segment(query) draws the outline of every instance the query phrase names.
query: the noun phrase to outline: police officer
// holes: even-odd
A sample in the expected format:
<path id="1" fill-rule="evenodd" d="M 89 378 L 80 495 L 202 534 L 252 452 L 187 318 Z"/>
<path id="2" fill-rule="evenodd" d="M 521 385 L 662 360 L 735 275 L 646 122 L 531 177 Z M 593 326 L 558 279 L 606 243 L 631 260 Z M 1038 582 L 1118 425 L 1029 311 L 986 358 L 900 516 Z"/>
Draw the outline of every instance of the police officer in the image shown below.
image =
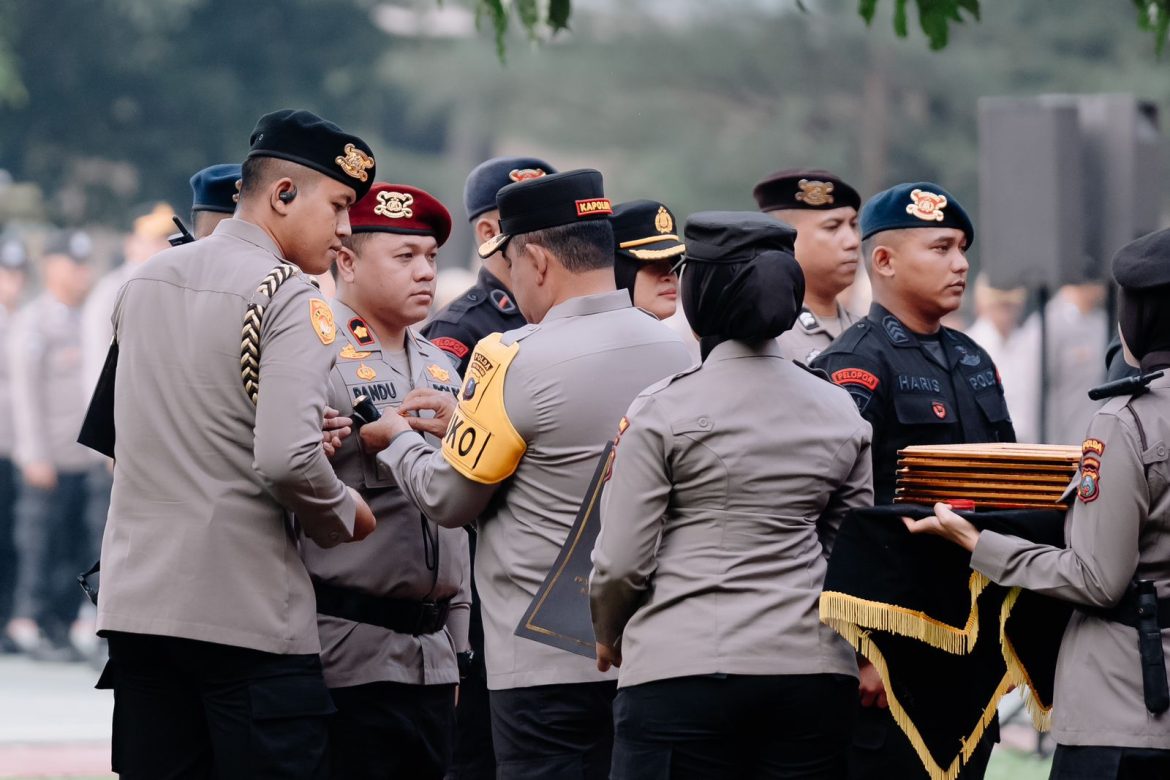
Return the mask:
<path id="1" fill-rule="evenodd" d="M 198 239 L 203 238 L 211 234 L 221 220 L 231 217 L 235 210 L 239 192 L 238 185 L 241 174 L 241 165 L 224 163 L 210 166 L 199 171 L 190 178 L 190 184 L 193 196 L 191 211 L 193 238 Z"/>
<path id="2" fill-rule="evenodd" d="M 477 342 L 491 333 L 513 330 L 527 324 L 510 290 L 510 268 L 499 253 L 486 258 L 475 258 L 482 263 L 476 284 L 435 315 L 421 331 L 431 342 L 452 355 L 460 376 L 466 375 L 472 350 Z M 460 686 L 460 703 L 457 715 L 457 739 L 450 773 L 452 780 L 492 780 L 496 777 L 484 659 L 484 633 L 478 591 L 473 580 L 473 600 L 470 618 L 470 638 L 472 657 L 469 673 Z M 504 186 L 556 173 L 556 169 L 541 159 L 530 157 L 496 157 L 481 163 L 467 177 L 463 194 L 464 204 L 477 247 L 500 234 L 500 216 L 496 200 L 497 194 Z M 474 567 L 476 536 L 473 526 L 467 526 Z"/>
<path id="3" fill-rule="evenodd" d="M 0 338 L 0 654 L 17 652 L 20 648 L 7 633 L 8 622 L 12 618 L 18 561 L 15 526 L 19 479 L 12 460 L 15 437 L 8 350 L 10 341 L 6 338 Z M 18 307 L 27 278 L 27 254 L 24 244 L 16 238 L 9 238 L 0 242 L 0 332 L 7 333 L 11 328 L 11 321 Z"/>
<path id="4" fill-rule="evenodd" d="M 323 548 L 370 533 L 375 520 L 361 497 L 337 478 L 322 449 L 322 420 L 338 338 L 332 311 L 302 274 L 327 271 L 349 233 L 348 209 L 372 184 L 375 162 L 366 143 L 309 112 L 285 110 L 262 116 L 252 134 L 237 218 L 223 221 L 207 239 L 165 250 L 139 268 L 119 292 L 113 316 L 118 351 L 113 414 L 116 425 L 114 488 L 102 549 L 98 629 L 108 640 L 110 659 L 99 686 L 114 688 L 113 768 L 127 779 L 188 776 L 320 778 L 326 775 L 327 717 L 334 710 L 322 677 L 313 590 L 287 517 L 293 512 L 303 534 Z"/>
<path id="5" fill-rule="evenodd" d="M 451 756 L 459 669 L 455 652 L 467 652 L 467 619 L 470 606 L 470 564 L 465 531 L 436 527 L 399 490 L 390 474 L 350 436 L 331 459 L 339 477 L 362 494 L 379 522 L 377 532 L 362 544 L 323 549 L 308 543 L 301 550 L 315 586 L 325 679 L 339 712 L 330 723 L 333 777 L 355 780 L 403 777 L 441 780 Z M 349 212 L 352 233 L 337 258 L 338 294 L 331 306 L 340 326 L 328 405 L 352 419 L 357 398 L 366 397 L 382 415 L 407 411 L 404 401 L 411 394 L 443 394 L 453 406 L 460 382 L 447 354 L 409 330 L 426 316 L 435 288 L 437 253 L 450 234 L 451 220 L 446 208 L 426 191 L 405 185 L 378 183 Z M 427 421 L 416 416 L 407 419 L 420 425 Z M 428 435 L 433 448 L 440 441 Z"/>
<path id="6" fill-rule="evenodd" d="M 607 778 L 612 742 L 613 675 L 599 672 L 590 660 L 514 635 L 516 627 L 560 551 L 613 427 L 641 388 L 690 364 L 685 348 L 669 328 L 631 306 L 629 295 L 613 286 L 613 232 L 607 218 L 613 211 L 596 170 L 576 170 L 509 185 L 498 194 L 502 232 L 479 248 L 483 257 L 503 252 L 519 308 L 533 325 L 483 339 L 477 346 L 441 451 L 435 454 L 402 418 L 391 415 L 360 430 L 367 448 L 389 446 L 378 458 L 423 511 L 442 526 L 458 526 L 476 519 L 479 535 L 474 572 L 482 596 L 494 748 L 500 777 L 522 780 L 529 778 Z"/>
<path id="7" fill-rule="evenodd" d="M 874 501 L 879 505 L 892 503 L 895 491 L 897 451 L 909 445 L 1016 441 L 996 368 L 987 353 L 961 332 L 941 326 L 941 318 L 960 307 L 969 268 L 966 253 L 974 239 L 974 227 L 962 206 L 940 186 L 927 182 L 897 185 L 870 198 L 860 212 L 862 247 L 874 293 L 874 303 L 867 317 L 850 327 L 812 362 L 852 395 L 863 417 L 873 425 Z M 925 777 L 925 769 L 885 708 L 884 697 L 874 667 L 864 663 L 861 670 L 863 699 L 850 762 L 851 778 Z M 961 775 L 965 778 L 981 778 L 998 728 L 990 729 Z"/>
<path id="8" fill-rule="evenodd" d="M 793 255 L 794 229 L 762 214 L 707 212 L 687 219 L 683 307 L 702 344 L 703 363 L 645 389 L 620 422 L 612 475 L 601 501 L 601 529 L 594 550 L 590 591 L 599 667 L 621 666 L 615 709 L 616 741 L 612 776 L 616 780 L 665 780 L 669 778 L 842 778 L 856 705 L 857 667 L 851 647 L 818 619 L 818 600 L 833 540 L 846 512 L 872 504 L 870 425 L 861 418 L 847 393 L 783 358 L 775 336 L 795 324 L 805 281 Z M 786 403 L 761 405 L 758 400 L 780 392 Z"/>
<path id="9" fill-rule="evenodd" d="M 652 314 L 660 320 L 666 320 L 676 313 L 679 279 L 674 265 L 686 249 L 675 233 L 675 216 L 663 203 L 651 200 L 637 200 L 617 205 L 611 220 L 615 238 L 615 253 L 614 270 L 617 287 L 628 291 L 635 306 Z"/>
<path id="10" fill-rule="evenodd" d="M 797 228 L 796 258 L 805 274 L 806 290 L 803 308 L 795 326 L 779 336 L 782 352 L 789 359 L 809 363 L 857 319 L 838 302 L 838 297 L 854 280 L 858 268 L 860 239 L 858 232 L 857 212 L 861 204 L 860 196 L 854 188 L 833 173 L 824 170 L 799 168 L 778 171 L 761 180 L 752 191 L 760 210 Z"/>
<path id="11" fill-rule="evenodd" d="M 911 531 L 936 533 L 972 551 L 971 566 L 1001 585 L 1019 586 L 1074 603 L 1080 608 L 1064 633 L 1057 667 L 1052 732 L 1058 742 L 1051 775 L 1054 780 L 1163 778 L 1170 776 L 1170 694 L 1167 690 L 1170 614 L 1170 394 L 1170 331 L 1170 230 L 1145 236 L 1122 248 L 1114 260 L 1113 275 L 1119 286 L 1119 319 L 1126 359 L 1144 375 L 1120 387 L 1090 421 L 1083 445 L 1075 496 L 1066 524 L 1067 547 L 1055 548 L 987 531 L 982 533 L 943 504 L 936 505 L 936 517 L 906 522 Z"/>
<path id="12" fill-rule="evenodd" d="M 33 621 L 40 629 L 42 639 L 33 652 L 47 660 L 73 660 L 78 657 L 68 637 L 82 600 L 74 585 L 77 571 L 85 569 L 93 557 L 86 523 L 87 471 L 93 456 L 75 441 L 88 397 L 82 378 L 81 305 L 90 286 L 91 239 L 83 232 L 63 231 L 49 238 L 40 263 L 42 292 L 17 313 L 7 334 L 15 428 L 14 458 L 21 471 L 22 483 L 17 534 L 20 557 L 16 596 L 14 633 L 28 634 Z"/>

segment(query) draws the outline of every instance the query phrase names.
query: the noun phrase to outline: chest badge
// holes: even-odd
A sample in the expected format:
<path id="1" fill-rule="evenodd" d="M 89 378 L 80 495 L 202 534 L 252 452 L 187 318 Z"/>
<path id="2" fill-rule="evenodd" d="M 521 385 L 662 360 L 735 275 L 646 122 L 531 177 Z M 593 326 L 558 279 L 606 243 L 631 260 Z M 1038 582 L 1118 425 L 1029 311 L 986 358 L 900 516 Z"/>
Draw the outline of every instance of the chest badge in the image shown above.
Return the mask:
<path id="1" fill-rule="evenodd" d="M 310 300 L 310 318 L 317 336 L 324 345 L 329 345 L 334 342 L 336 335 L 336 329 L 332 312 L 328 304 L 322 299 L 315 298 Z"/>
<path id="2" fill-rule="evenodd" d="M 346 344 L 339 354 L 339 357 L 343 359 L 354 360 L 359 360 L 370 356 L 373 353 L 366 351 L 358 351 L 350 344 Z"/>
<path id="3" fill-rule="evenodd" d="M 362 362 L 357 369 L 356 374 L 359 378 L 365 381 L 369 381 L 375 379 L 377 375 L 376 371 Z"/>
<path id="4" fill-rule="evenodd" d="M 432 364 L 427 367 L 427 371 L 432 378 L 440 382 L 448 382 L 450 378 L 450 372 L 442 368 L 436 364 Z"/>
<path id="5" fill-rule="evenodd" d="M 945 406 L 942 402 L 936 401 L 932 403 L 932 412 L 940 419 L 945 419 L 947 415 L 947 410 Z"/>
<path id="6" fill-rule="evenodd" d="M 943 210 L 948 204 L 946 196 L 914 188 L 910 194 L 912 203 L 906 206 L 906 213 L 925 221 L 942 221 L 944 217 Z"/>

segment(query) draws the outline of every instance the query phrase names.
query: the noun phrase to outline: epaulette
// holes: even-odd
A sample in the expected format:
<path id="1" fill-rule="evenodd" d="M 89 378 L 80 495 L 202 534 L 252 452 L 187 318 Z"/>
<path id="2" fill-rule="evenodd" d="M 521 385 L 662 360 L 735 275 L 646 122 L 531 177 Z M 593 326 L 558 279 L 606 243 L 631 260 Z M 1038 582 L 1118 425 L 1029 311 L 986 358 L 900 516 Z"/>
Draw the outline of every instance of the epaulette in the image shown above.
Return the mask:
<path id="1" fill-rule="evenodd" d="M 671 375 L 648 386 L 638 396 L 650 395 L 654 394 L 664 389 L 676 381 L 680 379 L 696 372 L 702 367 L 702 363 L 697 363 L 684 370 Z"/>
<path id="2" fill-rule="evenodd" d="M 507 346 L 520 341 L 530 336 L 541 328 L 539 323 L 530 323 L 521 327 L 502 334 L 501 343 Z"/>
<path id="3" fill-rule="evenodd" d="M 798 367 L 818 378 L 823 380 L 831 384 L 834 384 L 829 375 L 824 369 L 814 368 L 800 361 L 793 360 L 792 363 Z"/>
<path id="4" fill-rule="evenodd" d="M 843 331 L 821 354 L 823 355 L 830 352 L 851 351 L 871 332 L 872 322 L 865 317 Z"/>
<path id="5" fill-rule="evenodd" d="M 489 295 L 481 287 L 473 287 L 463 295 L 451 302 L 448 306 L 433 317 L 431 321 L 439 321 L 457 323 L 466 312 L 481 305 L 489 300 Z"/>

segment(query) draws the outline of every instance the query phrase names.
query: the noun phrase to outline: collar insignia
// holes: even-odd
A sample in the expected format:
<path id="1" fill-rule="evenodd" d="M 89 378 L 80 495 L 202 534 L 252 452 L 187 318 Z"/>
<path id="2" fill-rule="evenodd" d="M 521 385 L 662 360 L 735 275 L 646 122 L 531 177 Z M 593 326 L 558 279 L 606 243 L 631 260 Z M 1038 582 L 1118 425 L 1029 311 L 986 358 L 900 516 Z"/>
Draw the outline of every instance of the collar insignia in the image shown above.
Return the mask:
<path id="1" fill-rule="evenodd" d="M 539 168 L 527 168 L 523 169 L 514 169 L 508 173 L 509 179 L 513 182 L 520 182 L 540 178 L 546 175 L 545 171 Z"/>
<path id="2" fill-rule="evenodd" d="M 367 324 L 359 317 L 354 317 L 348 323 L 348 328 L 357 341 L 360 346 L 367 346 L 373 344 L 375 340 Z"/>
<path id="3" fill-rule="evenodd" d="M 654 222 L 656 230 L 661 234 L 672 234 L 674 227 L 674 221 L 670 214 L 664 206 L 660 206 Z"/>
<path id="4" fill-rule="evenodd" d="M 809 311 L 805 311 L 800 314 L 799 319 L 801 326 L 807 330 L 814 328 L 817 324 L 817 320 L 814 314 Z"/>
<path id="5" fill-rule="evenodd" d="M 347 343 L 338 356 L 343 359 L 354 360 L 359 360 L 370 356 L 373 353 L 366 351 L 357 351 L 352 344 Z"/>
<path id="6" fill-rule="evenodd" d="M 367 170 L 375 166 L 375 160 L 350 142 L 344 146 L 343 154 L 335 158 L 335 163 L 349 176 L 363 182 L 367 181 L 369 177 Z"/>
<path id="7" fill-rule="evenodd" d="M 906 213 L 925 221 L 942 221 L 944 217 L 943 210 L 948 204 L 947 198 L 943 195 L 929 192 L 918 189 L 914 189 L 910 194 L 912 203 L 906 206 Z"/>
<path id="8" fill-rule="evenodd" d="M 832 193 L 834 189 L 834 183 L 812 180 L 802 179 L 797 183 L 800 191 L 795 195 L 795 199 L 810 206 L 818 206 L 835 203 Z"/>
<path id="9" fill-rule="evenodd" d="M 409 218 L 413 217 L 412 207 L 414 199 L 413 194 L 390 191 L 382 191 L 377 194 L 378 203 L 373 210 L 375 214 L 391 219 Z"/>

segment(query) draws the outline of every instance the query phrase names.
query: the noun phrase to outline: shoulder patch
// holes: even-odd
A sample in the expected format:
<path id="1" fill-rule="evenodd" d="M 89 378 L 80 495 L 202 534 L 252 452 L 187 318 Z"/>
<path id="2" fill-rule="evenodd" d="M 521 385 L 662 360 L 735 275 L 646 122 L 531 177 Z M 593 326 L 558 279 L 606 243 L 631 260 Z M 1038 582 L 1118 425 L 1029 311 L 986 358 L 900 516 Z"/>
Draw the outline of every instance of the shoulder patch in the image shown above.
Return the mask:
<path id="1" fill-rule="evenodd" d="M 439 337 L 430 340 L 433 345 L 461 360 L 470 352 L 469 347 L 456 339 L 449 337 Z"/>
<path id="2" fill-rule="evenodd" d="M 882 321 L 882 326 L 892 343 L 897 345 L 908 343 L 910 339 L 906 332 L 902 323 L 894 315 L 886 315 Z"/>
<path id="3" fill-rule="evenodd" d="M 1101 440 L 1094 438 L 1085 439 L 1082 445 L 1082 451 L 1083 455 L 1087 455 L 1094 454 L 1099 457 L 1103 455 L 1105 450 L 1105 444 Z"/>
<path id="4" fill-rule="evenodd" d="M 845 368 L 833 372 L 830 376 L 834 384 L 843 386 L 850 385 L 857 385 L 865 388 L 872 392 L 879 386 L 880 382 L 877 376 L 870 372 L 862 369 L 854 368 Z"/>
<path id="5" fill-rule="evenodd" d="M 497 289 L 490 292 L 490 297 L 495 306 L 502 312 L 510 314 L 517 311 L 517 307 L 508 294 L 502 290 Z"/>
<path id="6" fill-rule="evenodd" d="M 335 342 L 336 335 L 336 328 L 332 311 L 327 302 L 319 298 L 311 298 L 310 303 L 310 319 L 315 332 L 322 343 L 327 346 Z"/>

